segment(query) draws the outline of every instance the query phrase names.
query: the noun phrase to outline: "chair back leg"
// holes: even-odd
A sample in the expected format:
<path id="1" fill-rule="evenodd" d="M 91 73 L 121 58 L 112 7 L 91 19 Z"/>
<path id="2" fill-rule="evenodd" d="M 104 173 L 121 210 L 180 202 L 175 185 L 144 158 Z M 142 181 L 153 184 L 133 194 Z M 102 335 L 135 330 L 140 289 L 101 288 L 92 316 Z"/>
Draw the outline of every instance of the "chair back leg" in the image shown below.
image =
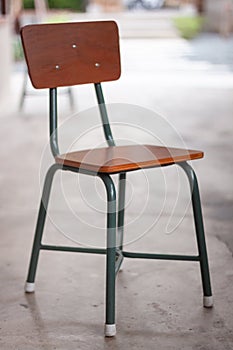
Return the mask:
<path id="1" fill-rule="evenodd" d="M 213 300 L 211 286 L 209 269 L 207 252 L 204 229 L 200 197 L 198 183 L 196 175 L 192 167 L 188 163 L 184 162 L 179 164 L 185 172 L 189 180 L 190 187 L 192 199 L 192 205 L 193 209 L 194 219 L 196 234 L 198 249 L 200 261 L 201 276 L 202 278 L 203 294 L 204 296 L 203 301 L 204 307 L 213 307 Z"/>

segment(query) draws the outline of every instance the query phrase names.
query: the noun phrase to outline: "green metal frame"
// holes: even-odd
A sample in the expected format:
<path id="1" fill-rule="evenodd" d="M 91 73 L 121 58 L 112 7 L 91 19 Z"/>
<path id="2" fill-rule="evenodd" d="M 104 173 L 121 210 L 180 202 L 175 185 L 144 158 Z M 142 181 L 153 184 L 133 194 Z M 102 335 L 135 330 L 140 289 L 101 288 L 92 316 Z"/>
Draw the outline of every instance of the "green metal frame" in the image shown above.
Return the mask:
<path id="1" fill-rule="evenodd" d="M 200 198 L 197 179 L 194 171 L 188 163 L 183 162 L 177 164 L 183 169 L 188 178 L 190 186 L 195 226 L 196 232 L 198 251 L 198 255 L 194 256 L 186 255 L 162 254 L 154 254 L 124 251 L 123 247 L 124 235 L 124 224 L 126 180 L 126 173 L 119 173 L 119 194 L 117 202 L 115 185 L 110 175 L 102 173 L 98 173 L 61 165 L 57 164 L 53 164 L 49 169 L 45 178 L 33 245 L 28 275 L 27 279 L 27 283 L 34 283 L 36 274 L 40 250 L 101 254 L 106 256 L 106 325 L 115 326 L 115 278 L 120 268 L 124 258 L 151 259 L 188 261 L 196 261 L 200 263 L 203 291 L 204 297 L 210 297 L 212 296 L 205 238 Z M 58 170 L 62 170 L 85 174 L 91 176 L 98 176 L 103 182 L 105 186 L 107 195 L 107 238 L 106 249 L 89 248 L 46 245 L 42 243 L 42 238 L 52 184 L 54 176 Z M 52 153 L 55 157 L 59 154 L 57 124 L 57 90 L 54 88 L 50 90 L 50 144 Z M 105 103 L 100 83 L 95 85 L 96 93 L 105 136 L 109 146 L 114 146 L 115 144 L 109 122 Z"/>

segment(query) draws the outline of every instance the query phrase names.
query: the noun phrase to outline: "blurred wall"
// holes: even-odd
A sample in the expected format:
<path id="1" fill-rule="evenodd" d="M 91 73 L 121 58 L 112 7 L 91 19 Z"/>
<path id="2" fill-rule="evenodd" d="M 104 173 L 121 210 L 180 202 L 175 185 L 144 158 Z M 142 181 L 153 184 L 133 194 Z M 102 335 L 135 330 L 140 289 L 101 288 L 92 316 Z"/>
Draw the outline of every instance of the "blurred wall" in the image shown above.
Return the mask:
<path id="1" fill-rule="evenodd" d="M 206 0 L 205 2 L 206 24 L 207 28 L 205 29 L 212 31 L 216 31 L 220 33 L 225 36 L 228 36 L 233 30 L 233 1 L 231 0 Z"/>
<path id="2" fill-rule="evenodd" d="M 122 10 L 124 6 L 123 5 L 124 0 L 90 0 L 88 1 L 88 5 L 87 7 L 90 12 L 94 11 L 101 12 L 117 12 Z"/>
<path id="3" fill-rule="evenodd" d="M 10 84 L 11 62 L 11 41 L 10 37 L 11 33 L 10 28 L 10 22 L 9 17 L 5 16 L 0 18 L 0 72 L 1 79 L 0 90 L 0 108 L 4 107 L 7 104 L 10 90 Z"/>

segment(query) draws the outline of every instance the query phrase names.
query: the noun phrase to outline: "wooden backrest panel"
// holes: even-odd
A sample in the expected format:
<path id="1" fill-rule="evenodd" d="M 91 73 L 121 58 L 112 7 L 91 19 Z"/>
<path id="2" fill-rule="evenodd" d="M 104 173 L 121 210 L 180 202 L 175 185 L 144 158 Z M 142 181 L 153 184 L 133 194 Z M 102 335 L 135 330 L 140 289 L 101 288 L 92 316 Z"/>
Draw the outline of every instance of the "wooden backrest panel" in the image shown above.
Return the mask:
<path id="1" fill-rule="evenodd" d="M 29 25 L 24 27 L 21 32 L 22 41 L 30 78 L 35 88 L 52 88 L 62 86 L 68 86 L 89 83 L 97 83 L 105 81 L 117 80 L 120 76 L 120 64 L 119 41 L 118 29 L 117 24 L 113 21 L 98 21 L 94 22 L 79 22 L 52 24 Z"/>

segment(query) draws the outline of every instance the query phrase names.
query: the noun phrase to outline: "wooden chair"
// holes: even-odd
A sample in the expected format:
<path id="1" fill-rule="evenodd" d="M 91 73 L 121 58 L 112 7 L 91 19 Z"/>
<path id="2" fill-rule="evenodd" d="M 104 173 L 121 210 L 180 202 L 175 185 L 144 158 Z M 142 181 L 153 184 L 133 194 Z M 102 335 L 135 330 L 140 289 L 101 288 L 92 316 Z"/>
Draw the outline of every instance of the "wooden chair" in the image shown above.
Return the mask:
<path id="1" fill-rule="evenodd" d="M 49 169 L 45 179 L 27 280 L 25 289 L 27 293 L 35 292 L 35 277 L 40 250 L 50 250 L 102 254 L 106 254 L 106 312 L 105 335 L 110 337 L 116 335 L 115 316 L 115 278 L 124 258 L 162 259 L 188 261 L 197 261 L 200 265 L 205 307 L 212 307 L 213 304 L 203 223 L 197 179 L 194 171 L 187 161 L 202 158 L 204 153 L 200 151 L 163 147 L 152 145 L 140 145 L 116 146 L 114 141 L 109 122 L 101 86 L 101 82 L 117 80 L 120 76 L 120 62 L 118 29 L 116 23 L 112 21 L 98 21 L 92 22 L 32 25 L 24 27 L 21 33 L 25 55 L 31 80 L 35 88 L 48 88 L 50 93 L 50 147 L 56 162 Z M 180 166 L 187 175 L 190 185 L 197 242 L 199 254 L 195 256 L 139 253 L 124 251 L 123 244 L 125 187 L 126 172 L 148 168 L 165 166 L 174 164 Z M 52 182 L 56 170 L 64 170 L 99 177 L 105 185 L 107 196 L 107 237 L 106 248 L 101 249 L 47 245 L 42 243 L 42 237 Z M 104 132 L 109 147 L 62 154 L 59 153 L 57 123 L 57 87 L 70 85 L 93 83 L 96 94 Z M 114 183 L 111 177 L 112 174 L 119 174 L 118 207 Z M 116 237 L 117 233 L 120 243 L 116 244 Z"/>

